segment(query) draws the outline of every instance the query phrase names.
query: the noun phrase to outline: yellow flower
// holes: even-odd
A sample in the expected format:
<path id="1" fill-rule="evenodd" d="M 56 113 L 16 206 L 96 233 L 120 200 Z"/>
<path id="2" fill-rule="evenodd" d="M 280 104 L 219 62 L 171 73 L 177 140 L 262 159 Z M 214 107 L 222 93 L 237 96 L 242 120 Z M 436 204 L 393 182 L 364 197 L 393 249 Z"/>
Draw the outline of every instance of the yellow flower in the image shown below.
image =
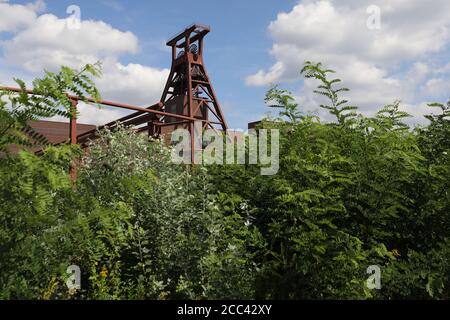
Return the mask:
<path id="1" fill-rule="evenodd" d="M 167 300 L 167 299 L 169 295 L 169 293 L 167 292 L 161 292 L 159 295 L 159 299 L 162 300 Z"/>
<path id="2" fill-rule="evenodd" d="M 394 256 L 397 257 L 401 256 L 400 251 L 399 253 L 398 249 L 394 249 L 391 251 Z"/>
<path id="3" fill-rule="evenodd" d="M 104 279 L 105 278 L 108 276 L 108 271 L 106 267 L 102 267 L 102 271 L 100 273 L 100 277 Z"/>

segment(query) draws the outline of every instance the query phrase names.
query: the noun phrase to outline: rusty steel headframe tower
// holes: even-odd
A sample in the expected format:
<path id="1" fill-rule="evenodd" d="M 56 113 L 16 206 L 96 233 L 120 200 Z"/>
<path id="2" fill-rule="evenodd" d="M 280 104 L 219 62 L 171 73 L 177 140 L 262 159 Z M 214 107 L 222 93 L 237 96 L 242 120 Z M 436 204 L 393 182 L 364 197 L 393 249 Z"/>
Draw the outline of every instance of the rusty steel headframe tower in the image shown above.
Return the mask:
<path id="1" fill-rule="evenodd" d="M 159 137 L 166 134 L 166 141 L 170 140 L 167 136 L 176 129 L 181 128 L 189 130 L 190 136 L 191 163 L 195 163 L 195 135 L 203 132 L 195 132 L 197 122 L 202 123 L 201 130 L 210 128 L 226 132 L 228 128 L 224 116 L 205 67 L 203 58 L 204 38 L 210 31 L 209 27 L 197 24 L 193 24 L 167 42 L 172 49 L 172 64 L 169 76 L 160 101 L 149 107 L 142 107 L 116 102 L 88 98 L 82 99 L 78 96 L 68 95 L 72 103 L 73 109 L 76 110 L 80 100 L 101 105 L 136 111 L 135 112 L 119 119 L 91 130 L 78 134 L 77 116 L 75 112 L 70 119 L 69 130 L 69 140 L 71 144 L 78 144 L 87 149 L 89 140 L 96 139 L 98 131 L 105 128 L 114 129 L 119 125 L 134 127 L 137 132 L 146 132 L 153 137 Z M 24 92 L 21 88 L 7 87 L 0 87 L 0 90 L 5 90 L 14 93 Z M 26 94 L 35 95 L 34 90 L 25 90 Z M 72 168 L 73 177 L 76 177 L 76 164 Z M 36 154 L 42 154 L 44 150 L 37 150 Z"/>
<path id="2" fill-rule="evenodd" d="M 203 130 L 208 128 L 223 130 L 225 133 L 227 129 L 227 124 L 218 100 L 204 64 L 203 54 L 204 50 L 204 38 L 210 31 L 209 27 L 197 24 L 193 24 L 175 36 L 167 42 L 167 46 L 170 46 L 172 50 L 172 63 L 170 73 L 161 98 L 160 105 L 162 105 L 161 110 L 167 113 L 177 114 L 196 119 L 197 120 L 181 120 L 170 117 L 163 117 L 159 119 L 163 124 L 159 125 L 158 130 L 154 135 L 160 135 L 174 130 L 180 128 L 189 129 L 191 140 L 191 159 L 193 163 L 195 152 L 194 145 L 195 121 L 201 121 Z"/>

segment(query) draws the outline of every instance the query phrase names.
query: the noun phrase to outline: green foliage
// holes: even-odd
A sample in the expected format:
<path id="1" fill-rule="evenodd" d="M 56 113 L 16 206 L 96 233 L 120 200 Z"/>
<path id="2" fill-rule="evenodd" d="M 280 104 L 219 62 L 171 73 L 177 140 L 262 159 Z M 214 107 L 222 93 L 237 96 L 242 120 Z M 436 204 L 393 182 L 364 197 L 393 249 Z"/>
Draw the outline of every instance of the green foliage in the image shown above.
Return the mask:
<path id="1" fill-rule="evenodd" d="M 327 75 L 336 71 L 329 69 L 323 69 L 321 63 L 315 63 L 307 61 L 300 72 L 307 78 L 313 78 L 321 82 L 320 83 L 314 93 L 328 98 L 330 104 L 324 105 L 320 105 L 320 107 L 329 110 L 330 114 L 336 116 L 337 120 L 340 124 L 344 124 L 346 122 L 351 122 L 356 115 L 357 106 L 347 106 L 348 100 L 338 98 L 340 93 L 349 91 L 349 89 L 344 87 L 336 88 L 336 85 L 341 82 L 341 79 L 328 79 Z"/>
<path id="2" fill-rule="evenodd" d="M 286 90 L 280 89 L 275 85 L 270 88 L 266 94 L 265 98 L 265 102 L 268 103 L 270 108 L 274 108 L 285 109 L 279 112 L 281 117 L 286 117 L 291 122 L 296 122 L 302 119 L 303 115 L 298 109 L 298 104 L 294 101 L 296 100 L 292 97 L 292 93 Z"/>
<path id="3" fill-rule="evenodd" d="M 360 116 L 339 94 L 349 89 L 335 87 L 341 81 L 327 79 L 334 71 L 325 69 L 319 64 L 307 62 L 302 70 L 305 77 L 321 81 L 316 93 L 330 100 L 323 107 L 336 117 L 337 122 L 325 123 L 302 112 L 289 91 L 273 86 L 266 95 L 266 103 L 281 110 L 279 120 L 263 122 L 261 127 L 280 129 L 280 170 L 275 176 L 261 176 L 258 165 L 225 165 L 185 167 L 173 164 L 170 158 L 171 150 L 160 141 L 149 141 L 147 137 L 120 126 L 114 131 L 104 130 L 90 143 L 89 152 L 83 156 L 77 147 L 62 146 L 48 148 L 41 158 L 25 151 L 4 155 L 0 164 L 0 299 L 249 299 L 448 299 L 450 295 L 450 156 L 450 104 L 430 104 L 441 113 L 427 116 L 429 125 L 412 129 L 404 121 L 409 115 L 402 111 L 398 100 L 384 107 L 372 117 Z M 41 84 L 42 92 L 65 105 L 63 91 L 73 91 L 70 84 L 76 73 L 66 69 L 60 77 L 49 74 L 51 81 Z M 66 268 L 73 263 L 81 267 L 82 274 L 82 290 L 68 291 Z M 377 264 L 381 269 L 381 290 L 371 290 L 366 286 L 367 268 Z M 69 179 L 68 170 L 73 159 L 81 159 L 76 184 Z M 65 83 L 58 88 L 46 89 L 56 82 Z M 4 107 L 5 119 L 14 111 Z M 24 97 L 16 105 L 31 103 Z M 85 88 L 87 93 L 94 96 L 96 92 Z"/>
<path id="4" fill-rule="evenodd" d="M 78 151 L 65 148 L 50 148 L 42 158 L 23 151 L 16 157 L 9 157 L 1 166 L 1 209 L 1 261 L 0 290 L 2 298 L 35 298 L 130 299 L 217 298 L 250 298 L 254 296 L 253 281 L 256 271 L 250 248 L 260 248 L 263 244 L 256 227 L 246 224 L 238 199 L 231 201 L 224 195 L 211 195 L 206 172 L 202 169 L 194 175 L 184 168 L 171 164 L 170 151 L 159 142 L 149 143 L 145 137 L 121 127 L 116 132 L 106 131 L 99 134 L 99 139 L 91 143 L 89 155 L 82 159 L 77 185 L 73 187 L 67 174 L 70 160 L 79 155 Z M 74 293 L 65 288 L 65 269 L 72 264 L 79 265 L 83 273 L 82 291 Z"/>
<path id="5" fill-rule="evenodd" d="M 296 118 L 288 115 L 301 114 L 288 91 L 272 88 L 266 97 L 284 110 L 279 114 L 288 118 L 289 123 L 271 122 L 262 123 L 264 128 L 278 128 L 280 132 L 280 172 L 274 176 L 259 176 L 257 168 L 250 166 L 238 166 L 216 167 L 211 173 L 213 181 L 217 181 L 215 190 L 246 199 L 253 213 L 254 222 L 268 245 L 257 258 L 260 268 L 256 282 L 258 298 L 300 299 L 433 298 L 449 298 L 449 235 L 450 227 L 449 168 L 449 134 L 448 105 L 432 104 L 442 110 L 442 115 L 428 116 L 431 122 L 430 126 L 413 130 L 402 121 L 410 115 L 400 110 L 400 101 L 384 107 L 372 118 L 356 115 L 354 107 L 344 107 L 348 103 L 338 96 L 349 89 L 333 87 L 341 80 L 329 80 L 327 76 L 335 71 L 323 69 L 321 65 L 307 62 L 302 70 L 306 78 L 313 78 L 321 82 L 316 93 L 327 98 L 329 103 L 321 106 L 337 117 L 338 124 L 322 123 L 313 117 Z M 371 265 L 380 265 L 382 290 L 370 290 L 365 286 L 366 270 Z"/>
<path id="6" fill-rule="evenodd" d="M 162 299 L 175 298 L 235 298 L 252 296 L 252 289 L 249 283 L 236 286 L 237 282 L 251 279 L 255 270 L 246 247 L 259 239 L 255 228 L 248 228 L 235 207 L 225 216 L 221 210 L 221 198 L 210 194 L 210 189 L 203 168 L 194 175 L 183 167 L 172 164 L 170 157 L 170 150 L 157 141 L 149 143 L 145 137 L 124 129 L 120 129 L 116 132 L 103 132 L 90 148 L 91 152 L 84 162 L 77 191 L 83 194 L 94 196 L 102 206 L 113 210 L 115 204 L 119 202 L 126 206 L 130 213 L 129 225 L 124 234 L 121 253 L 117 258 L 120 262 L 116 276 L 120 285 L 116 290 L 122 290 L 121 297 Z M 109 270 L 113 264 L 110 259 L 105 259 L 110 261 L 106 266 Z M 118 246 L 117 238 L 113 238 Z"/>
<path id="7" fill-rule="evenodd" d="M 99 76 L 101 67 L 98 63 L 94 65 L 87 65 L 79 71 L 66 67 L 62 67 L 58 73 L 46 72 L 44 78 L 35 80 L 32 82 L 34 95 L 27 94 L 27 88 L 24 82 L 19 79 L 14 79 L 23 92 L 17 93 L 4 90 L 0 90 L 0 152 L 7 152 L 10 146 L 24 147 L 43 146 L 49 144 L 46 138 L 33 130 L 29 125 L 29 121 L 56 116 L 70 118 L 76 114 L 76 110 L 73 109 L 72 102 L 68 95 L 75 95 L 79 97 L 81 101 L 86 101 L 88 96 L 98 100 L 100 95 L 93 81 L 90 76 Z"/>
<path id="8" fill-rule="evenodd" d="M 29 298 L 30 299 L 41 298 L 47 288 L 67 267 L 67 257 L 59 254 L 57 249 L 60 243 L 59 238 L 63 234 L 60 222 L 64 217 L 65 213 L 60 206 L 60 197 L 71 189 L 71 183 L 67 173 L 67 166 L 54 163 L 61 163 L 62 154 L 76 154 L 76 150 L 72 150 L 68 147 L 62 147 L 51 151 L 43 157 L 39 157 L 23 151 L 14 157 L 3 158 L 0 167 L 0 278 L 0 298 L 7 299 Z"/>

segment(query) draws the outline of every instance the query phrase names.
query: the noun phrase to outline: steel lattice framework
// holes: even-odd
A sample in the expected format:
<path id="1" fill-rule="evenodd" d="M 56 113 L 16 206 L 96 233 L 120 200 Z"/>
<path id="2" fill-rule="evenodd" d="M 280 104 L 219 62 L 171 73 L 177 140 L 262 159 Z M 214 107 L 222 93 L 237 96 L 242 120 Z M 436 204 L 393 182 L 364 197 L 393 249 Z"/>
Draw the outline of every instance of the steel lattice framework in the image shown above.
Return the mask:
<path id="1" fill-rule="evenodd" d="M 227 131 L 227 124 L 204 64 L 203 54 L 204 50 L 204 38 L 210 31 L 209 27 L 197 24 L 192 24 L 167 42 L 172 50 L 172 64 L 169 76 L 159 102 L 147 108 L 121 103 L 102 100 L 98 101 L 90 98 L 86 101 L 95 104 L 136 111 L 134 113 L 79 135 L 77 133 L 77 119 L 75 113 L 70 120 L 69 143 L 78 144 L 85 148 L 89 140 L 95 139 L 97 132 L 107 127 L 113 129 L 120 125 L 135 127 L 138 132 L 148 132 L 149 136 L 156 138 L 170 134 L 174 129 L 183 128 L 189 130 L 191 142 L 191 163 L 195 163 L 194 123 L 201 120 L 203 129 L 209 128 Z M 75 111 L 81 98 L 69 95 Z M 0 89 L 15 92 L 23 92 L 21 88 L 7 87 L 0 87 Z M 76 168 L 74 164 L 71 172 L 74 178 L 76 175 Z M 27 94 L 34 94 L 32 90 L 27 90 Z M 38 154 L 43 152 L 38 150 Z"/>

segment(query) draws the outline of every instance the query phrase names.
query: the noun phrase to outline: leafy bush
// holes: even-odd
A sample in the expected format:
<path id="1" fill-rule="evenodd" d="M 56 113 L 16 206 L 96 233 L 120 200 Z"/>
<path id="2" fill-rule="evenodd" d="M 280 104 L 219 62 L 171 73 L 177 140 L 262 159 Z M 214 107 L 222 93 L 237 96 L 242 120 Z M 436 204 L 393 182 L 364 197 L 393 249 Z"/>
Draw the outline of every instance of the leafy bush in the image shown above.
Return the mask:
<path id="1" fill-rule="evenodd" d="M 450 251 L 450 104 L 430 104 L 441 113 L 428 116 L 430 125 L 411 129 L 403 120 L 409 115 L 402 111 L 398 101 L 384 107 L 372 117 L 363 116 L 339 94 L 349 90 L 339 86 L 341 80 L 327 78 L 335 72 L 308 61 L 302 70 L 305 77 L 319 82 L 316 92 L 330 101 L 321 106 L 336 118 L 328 124 L 301 110 L 290 93 L 275 86 L 268 91 L 265 102 L 281 111 L 278 119 L 262 122 L 261 127 L 280 129 L 280 170 L 276 176 L 261 176 L 258 165 L 224 165 L 184 167 L 171 163 L 169 147 L 126 128 L 101 131 L 83 156 L 78 147 L 64 146 L 47 148 L 43 156 L 39 157 L 26 151 L 15 154 L 3 154 L 0 164 L 0 299 L 215 299 L 232 298 L 319 299 L 449 299 Z M 35 85 L 42 95 L 39 101 L 21 94 L 13 103 L 28 115 L 21 117 L 5 104 L 0 106 L 0 152 L 19 142 L 10 123 L 25 129 L 27 120 L 44 115 L 36 104 L 49 102 L 51 115 L 59 109 L 57 102 L 66 107 L 66 90 L 97 95 L 93 82 L 82 73 L 65 68 L 60 74 L 49 74 Z M 82 272 L 81 291 L 69 290 L 66 285 L 67 266 L 77 264 Z M 381 290 L 368 290 L 366 268 L 377 264 L 381 269 Z M 78 180 L 71 182 L 68 172 L 73 160 L 79 161 Z"/>
<path id="2" fill-rule="evenodd" d="M 338 86 L 340 79 L 327 79 L 335 71 L 322 69 L 322 65 L 307 62 L 302 71 L 306 77 L 316 79 L 319 83 L 316 93 L 327 98 L 331 103 L 321 106 L 337 118 L 335 122 L 323 123 L 317 117 L 301 112 L 290 93 L 275 86 L 268 91 L 266 98 L 271 107 L 281 108 L 280 118 L 262 123 L 260 128 L 276 128 L 280 130 L 280 172 L 274 176 L 260 176 L 253 166 L 239 166 L 215 167 L 211 174 L 212 181 L 217 181 L 215 192 L 224 192 L 248 201 L 255 217 L 255 223 L 268 245 L 257 261 L 262 266 L 256 281 L 257 297 L 290 299 L 357 298 L 449 298 L 449 234 L 450 228 L 449 167 L 449 105 L 432 104 L 442 109 L 442 115 L 428 116 L 431 121 L 429 126 L 413 130 L 402 121 L 408 114 L 400 110 L 400 101 L 386 106 L 373 117 L 365 117 L 338 95 L 349 90 Z M 373 264 L 381 266 L 382 290 L 368 290 L 365 284 L 367 278 L 366 269 Z"/>
<path id="3" fill-rule="evenodd" d="M 149 143 L 146 137 L 122 128 L 115 132 L 105 131 L 90 147 L 89 155 L 84 159 L 76 192 L 83 198 L 94 197 L 104 210 L 113 212 L 122 207 L 128 213 L 120 215 L 125 219 L 114 231 L 120 234 L 112 233 L 107 238 L 99 240 L 99 236 L 91 238 L 92 243 L 99 241 L 109 248 L 96 257 L 97 266 L 116 271 L 107 278 L 110 297 L 119 297 L 112 294 L 116 289 L 120 297 L 137 298 L 233 298 L 253 296 L 252 288 L 244 281 L 239 287 L 235 284 L 252 278 L 255 272 L 248 246 L 257 245 L 259 240 L 257 230 L 247 227 L 237 208 L 232 208 L 225 214 L 220 210 L 222 199 L 219 195 L 211 195 L 205 170 L 200 167 L 197 172 L 192 172 L 171 162 L 169 149 L 157 141 Z"/>
<path id="4" fill-rule="evenodd" d="M 66 67 L 62 67 L 60 72 L 56 73 L 45 71 L 45 78 L 33 80 L 33 89 L 34 95 L 27 94 L 27 88 L 24 82 L 19 79 L 14 79 L 22 91 L 18 93 L 5 90 L 0 90 L 0 153 L 8 152 L 12 144 L 21 147 L 47 146 L 50 144 L 45 137 L 37 132 L 29 125 L 29 121 L 56 116 L 67 118 L 71 118 L 77 115 L 77 111 L 73 107 L 72 102 L 68 95 L 75 95 L 82 101 L 86 101 L 88 95 L 99 101 L 100 95 L 96 87 L 92 78 L 101 75 L 101 65 L 98 63 L 93 65 L 87 65 L 79 71 Z"/>

